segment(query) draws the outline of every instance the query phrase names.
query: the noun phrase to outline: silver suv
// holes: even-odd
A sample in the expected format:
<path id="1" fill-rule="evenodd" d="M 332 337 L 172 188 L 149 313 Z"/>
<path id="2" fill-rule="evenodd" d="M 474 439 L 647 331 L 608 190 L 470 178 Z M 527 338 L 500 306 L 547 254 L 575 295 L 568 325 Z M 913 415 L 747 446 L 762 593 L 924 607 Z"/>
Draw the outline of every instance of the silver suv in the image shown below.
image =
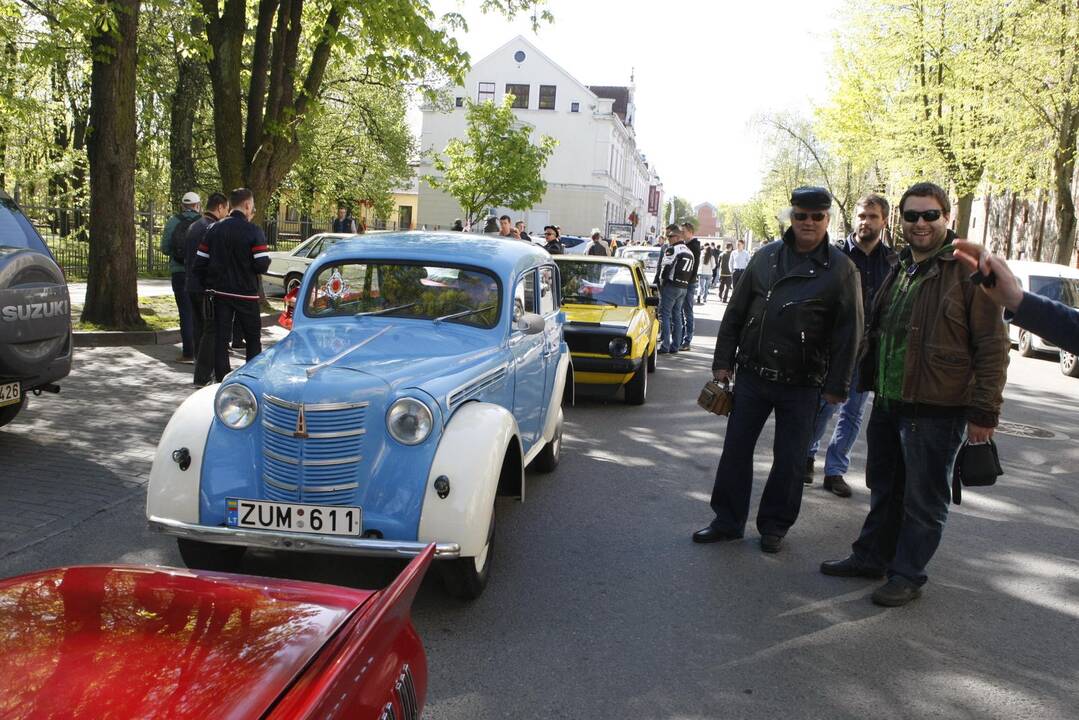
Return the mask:
<path id="1" fill-rule="evenodd" d="M 65 277 L 42 239 L 9 195 L 0 190 L 0 427 L 11 422 L 25 405 L 27 393 L 58 392 L 57 381 L 67 376 L 71 368 L 73 344 L 69 295 Z"/>

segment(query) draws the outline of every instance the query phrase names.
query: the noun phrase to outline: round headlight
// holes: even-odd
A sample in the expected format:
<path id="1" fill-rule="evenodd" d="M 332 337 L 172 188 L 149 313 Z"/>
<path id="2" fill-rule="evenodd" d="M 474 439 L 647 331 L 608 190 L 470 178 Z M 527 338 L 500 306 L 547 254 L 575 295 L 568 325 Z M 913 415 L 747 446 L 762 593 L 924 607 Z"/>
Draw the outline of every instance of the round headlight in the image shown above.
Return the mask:
<path id="1" fill-rule="evenodd" d="M 425 441 L 433 429 L 433 418 L 430 409 L 422 402 L 414 398 L 405 397 L 398 400 L 391 406 L 387 414 L 387 428 L 391 436 L 400 443 L 407 445 L 415 445 Z"/>
<path id="2" fill-rule="evenodd" d="M 609 351 L 612 356 L 618 357 L 622 357 L 628 354 L 630 350 L 630 344 L 627 338 L 615 338 L 609 342 Z"/>
<path id="3" fill-rule="evenodd" d="M 242 429 L 251 425 L 257 417 L 258 405 L 254 394 L 244 385 L 240 383 L 236 383 L 224 386 L 219 392 L 215 400 L 215 409 L 219 420 L 231 429 Z"/>

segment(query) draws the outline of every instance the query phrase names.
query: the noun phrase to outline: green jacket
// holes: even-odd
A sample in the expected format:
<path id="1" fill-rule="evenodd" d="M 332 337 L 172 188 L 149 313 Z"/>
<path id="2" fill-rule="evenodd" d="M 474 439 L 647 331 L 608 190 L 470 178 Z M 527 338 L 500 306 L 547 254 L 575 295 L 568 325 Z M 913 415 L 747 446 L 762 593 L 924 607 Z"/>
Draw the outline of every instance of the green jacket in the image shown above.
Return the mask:
<path id="1" fill-rule="evenodd" d="M 189 209 L 181 212 L 170 217 L 165 226 L 159 245 L 159 249 L 169 260 L 170 273 L 172 274 L 185 272 L 185 267 L 183 263 L 178 263 L 172 257 L 172 234 L 181 221 L 181 217 L 188 219 L 192 222 L 196 221 L 201 217 L 201 213 Z"/>

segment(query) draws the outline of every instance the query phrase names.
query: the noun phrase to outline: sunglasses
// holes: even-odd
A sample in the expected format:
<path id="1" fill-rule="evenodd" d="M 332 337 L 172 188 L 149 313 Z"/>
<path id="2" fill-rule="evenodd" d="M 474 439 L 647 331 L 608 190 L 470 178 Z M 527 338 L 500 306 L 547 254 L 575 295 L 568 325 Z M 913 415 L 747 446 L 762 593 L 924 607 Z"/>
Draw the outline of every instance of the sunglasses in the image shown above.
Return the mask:
<path id="1" fill-rule="evenodd" d="M 794 212 L 792 215 L 793 219 L 800 222 L 804 221 L 808 218 L 810 218 L 815 222 L 819 222 L 823 221 L 827 214 L 823 212 L 815 212 L 811 213 L 803 212 Z"/>
<path id="2" fill-rule="evenodd" d="M 545 232 L 544 235 L 546 237 L 553 237 L 556 235 L 552 232 Z"/>
<path id="3" fill-rule="evenodd" d="M 907 210 L 902 213 L 903 221 L 910 223 L 917 223 L 919 218 L 923 219 L 927 222 L 933 222 L 939 219 L 942 215 L 942 211 L 937 209 L 930 209 L 932 210 L 920 211 Z"/>

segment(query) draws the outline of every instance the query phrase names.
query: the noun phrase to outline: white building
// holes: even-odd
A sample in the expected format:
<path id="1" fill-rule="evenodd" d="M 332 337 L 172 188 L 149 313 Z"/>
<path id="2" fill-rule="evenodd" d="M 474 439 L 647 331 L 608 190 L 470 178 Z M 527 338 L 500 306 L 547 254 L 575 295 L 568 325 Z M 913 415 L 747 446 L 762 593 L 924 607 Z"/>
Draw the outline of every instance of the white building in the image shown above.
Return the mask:
<path id="1" fill-rule="evenodd" d="M 619 229 L 611 226 L 630 223 L 631 213 L 638 219 L 633 238 L 643 240 L 651 227 L 659 228 L 663 188 L 656 173 L 635 145 L 633 87 L 585 86 L 520 35 L 474 65 L 462 86 L 450 90 L 455 105 L 449 113 L 424 106 L 420 145 L 424 155 L 418 175 L 438 175 L 431 164 L 431 154 L 442 152 L 451 138 L 465 136 L 465 100 L 502 102 L 504 94 L 514 94 L 518 121 L 532 128 L 534 141 L 547 134 L 559 142 L 543 173 L 548 189 L 543 199 L 527 212 L 491 207 L 494 214 L 525 220 L 529 231 L 541 234 L 544 224 L 560 225 L 564 234 L 586 234 L 596 226 L 606 233 Z M 417 226 L 448 227 L 464 215 L 457 201 L 422 181 L 419 190 L 419 215 Z"/>

